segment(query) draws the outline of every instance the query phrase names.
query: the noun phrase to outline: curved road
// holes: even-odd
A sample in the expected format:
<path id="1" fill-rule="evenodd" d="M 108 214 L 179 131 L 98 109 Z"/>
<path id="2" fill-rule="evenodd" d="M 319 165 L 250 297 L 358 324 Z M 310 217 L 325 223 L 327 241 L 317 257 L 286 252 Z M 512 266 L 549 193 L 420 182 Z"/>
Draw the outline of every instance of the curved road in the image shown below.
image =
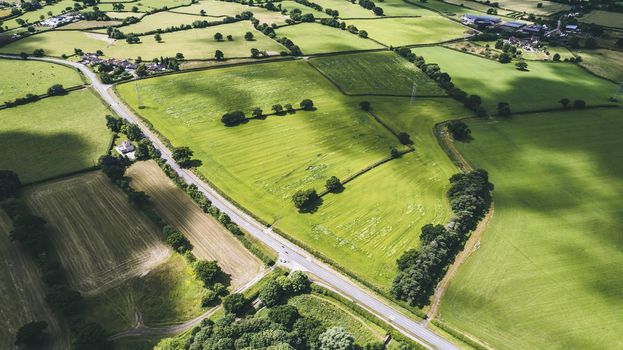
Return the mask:
<path id="1" fill-rule="evenodd" d="M 230 216 L 231 220 L 268 246 L 277 251 L 280 257 L 280 263 L 308 271 L 314 275 L 332 289 L 350 298 L 361 306 L 387 322 L 400 332 L 429 349 L 452 350 L 460 350 L 454 344 L 434 333 L 424 325 L 413 320 L 375 295 L 354 283 L 348 278 L 327 265 L 317 260 L 309 253 L 271 230 L 232 204 L 209 185 L 204 182 L 191 172 L 178 166 L 172 159 L 171 151 L 146 127 L 136 115 L 125 106 L 111 90 L 109 85 L 102 84 L 93 72 L 82 64 L 54 58 L 43 58 L 29 57 L 28 59 L 50 62 L 74 67 L 79 70 L 90 79 L 92 87 L 117 115 L 139 125 L 146 137 L 148 137 L 175 171 L 189 183 L 195 184 L 212 202 L 218 208 Z M 0 54 L 0 57 L 16 59 L 20 57 Z"/>

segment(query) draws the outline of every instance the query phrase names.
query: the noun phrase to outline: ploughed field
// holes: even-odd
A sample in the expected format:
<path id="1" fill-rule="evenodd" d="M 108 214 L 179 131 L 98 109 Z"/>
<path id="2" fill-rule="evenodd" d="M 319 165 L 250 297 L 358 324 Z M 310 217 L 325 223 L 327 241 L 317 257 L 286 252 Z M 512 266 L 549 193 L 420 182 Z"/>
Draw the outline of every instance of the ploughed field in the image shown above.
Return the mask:
<path id="1" fill-rule="evenodd" d="M 416 144 L 416 151 L 381 166 L 348 183 L 344 192 L 323 197 L 324 202 L 314 214 L 297 213 L 290 198 L 298 189 L 315 188 L 322 192 L 326 178 L 335 175 L 342 179 L 388 156 L 390 147 L 406 150 L 391 133 L 357 106 L 364 98 L 345 96 L 305 61 L 253 65 L 156 78 L 120 85 L 117 92 L 175 146 L 189 146 L 203 164 L 197 169 L 227 195 L 262 219 L 378 286 L 387 289 L 395 273 L 395 260 L 405 249 L 419 245 L 418 234 L 421 226 L 430 222 L 444 223 L 450 215 L 444 196 L 448 178 L 455 170 L 436 142 L 431 130 L 435 122 L 463 115 L 463 108 L 448 98 L 441 102 L 423 99 L 411 105 L 408 97 L 400 99 L 376 97 L 369 100 L 379 117 L 410 133 Z M 219 118 L 226 112 L 241 110 L 248 114 L 256 105 L 268 113 L 274 103 L 297 105 L 304 98 L 313 99 L 316 109 L 251 121 L 235 127 L 224 127 Z M 136 83 L 138 84 L 144 109 L 137 109 Z"/>
<path id="2" fill-rule="evenodd" d="M 584 348 L 617 349 L 623 346 L 620 335 L 623 331 L 620 314 L 623 304 L 623 279 L 618 271 L 623 261 L 623 224 L 623 157 L 621 152 L 623 127 L 620 109 L 593 109 L 595 110 L 524 115 L 496 121 L 469 120 L 473 140 L 468 143 L 458 143 L 458 148 L 474 165 L 488 170 L 495 187 L 495 213 L 482 237 L 480 247 L 465 263 L 451 282 L 441 306 L 441 318 L 452 325 L 469 332 L 499 349 L 579 349 Z"/>
<path id="3" fill-rule="evenodd" d="M 168 223 L 180 231 L 193 245 L 193 254 L 199 259 L 216 260 L 224 272 L 229 275 L 231 288 L 235 289 L 242 286 L 252 280 L 262 269 L 262 262 L 248 251 L 238 240 L 210 215 L 205 213 L 183 192 L 172 183 L 154 161 L 134 163 L 125 174 L 131 179 L 131 186 L 138 191 L 144 191 L 152 198 L 157 212 Z"/>
<path id="4" fill-rule="evenodd" d="M 67 271 L 69 281 L 73 287 L 84 293 L 93 293 L 115 287 L 125 280 L 145 273 L 164 261 L 171 254 L 171 250 L 161 241 L 159 229 L 145 216 L 129 203 L 124 193 L 113 184 L 102 172 L 97 171 L 29 187 L 25 190 L 24 196 L 35 215 L 41 216 L 49 223 L 53 237 L 52 241 L 62 264 Z"/>
<path id="5" fill-rule="evenodd" d="M 11 241 L 9 235 L 12 228 L 11 221 L 4 212 L 0 212 L 0 349 L 18 349 L 14 344 L 15 334 L 21 326 L 33 320 L 42 320 L 48 322 L 48 331 L 51 336 L 50 348 L 54 350 L 63 350 L 68 348 L 69 342 L 66 330 L 59 323 L 52 313 L 44 299 L 45 294 L 40 272 L 38 267 L 27 252 L 23 251 L 17 243 Z"/>

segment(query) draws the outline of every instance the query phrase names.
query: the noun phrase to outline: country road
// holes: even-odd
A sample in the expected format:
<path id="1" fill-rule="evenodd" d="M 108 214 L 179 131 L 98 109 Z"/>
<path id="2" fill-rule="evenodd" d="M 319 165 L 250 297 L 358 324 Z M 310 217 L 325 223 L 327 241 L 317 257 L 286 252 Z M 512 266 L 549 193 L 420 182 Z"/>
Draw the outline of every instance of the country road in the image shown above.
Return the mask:
<path id="1" fill-rule="evenodd" d="M 174 170 L 189 183 L 195 184 L 220 210 L 230 216 L 231 220 L 278 253 L 280 258 L 280 264 L 305 270 L 314 275 L 324 283 L 387 322 L 400 332 L 429 349 L 452 350 L 460 350 L 457 346 L 428 329 L 426 325 L 415 321 L 389 304 L 380 297 L 364 289 L 331 267 L 321 262 L 308 252 L 277 234 L 231 203 L 208 184 L 204 182 L 191 172 L 178 166 L 172 159 L 171 151 L 164 145 L 160 139 L 149 130 L 134 113 L 125 106 L 111 90 L 111 86 L 103 84 L 99 81 L 95 74 L 82 64 L 59 59 L 43 57 L 42 58 L 30 57 L 28 59 L 50 62 L 74 67 L 79 70 L 90 79 L 92 87 L 117 115 L 139 125 L 145 136 L 149 138 Z M 0 54 L 0 57 L 16 59 L 20 57 Z"/>

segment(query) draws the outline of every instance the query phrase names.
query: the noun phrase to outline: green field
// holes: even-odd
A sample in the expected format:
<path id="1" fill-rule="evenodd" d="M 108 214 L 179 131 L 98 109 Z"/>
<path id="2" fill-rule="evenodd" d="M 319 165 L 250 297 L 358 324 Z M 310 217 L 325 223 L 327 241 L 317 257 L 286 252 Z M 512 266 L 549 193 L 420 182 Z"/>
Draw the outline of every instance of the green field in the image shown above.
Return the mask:
<path id="1" fill-rule="evenodd" d="M 0 51 L 10 53 L 31 52 L 38 48 L 43 48 L 48 56 L 60 56 L 64 54 L 73 54 L 75 47 L 80 48 L 87 52 L 94 52 L 99 49 L 103 51 L 106 56 L 118 58 L 127 58 L 134 59 L 139 56 L 146 60 L 166 56 L 173 57 L 178 53 L 183 53 L 186 59 L 214 58 L 214 52 L 218 49 L 224 52 L 226 58 L 239 57 L 250 57 L 250 49 L 255 48 L 266 51 L 270 54 L 275 55 L 286 50 L 283 46 L 254 29 L 250 22 L 246 21 L 199 29 L 188 30 L 162 34 L 162 43 L 156 42 L 152 35 L 142 36 L 140 44 L 129 44 L 124 40 L 113 40 L 102 34 L 67 31 L 57 32 L 48 32 L 20 40 L 4 47 Z M 226 36 L 232 34 L 234 41 L 215 41 L 213 37 L 217 31 Z M 250 41 L 244 40 L 244 36 L 247 31 L 253 32 L 256 40 Z"/>
<path id="2" fill-rule="evenodd" d="M 516 112 L 560 107 L 559 100 L 563 98 L 576 99 L 584 99 L 587 104 L 606 104 L 617 86 L 612 83 L 596 77 L 586 72 L 581 68 L 572 64 L 539 62 L 529 62 L 528 72 L 517 70 L 513 64 L 505 64 L 466 54 L 453 50 L 437 47 L 413 49 L 416 54 L 424 57 L 427 63 L 438 63 L 442 71 L 449 73 L 454 83 L 460 88 L 471 94 L 479 94 L 483 100 L 483 104 L 489 112 L 495 112 L 499 102 L 510 102 L 511 109 Z M 488 81 L 485 77 L 492 77 Z"/>
<path id="3" fill-rule="evenodd" d="M 474 14 L 481 11 L 478 11 L 452 4 L 439 0 L 429 0 L 425 3 L 417 2 L 417 4 L 421 6 L 431 10 L 438 11 L 443 14 L 447 16 L 451 17 L 455 20 L 459 20 L 460 16 L 467 14 Z"/>
<path id="4" fill-rule="evenodd" d="M 193 22 L 199 20 L 206 20 L 210 22 L 214 21 L 215 22 L 221 19 L 207 17 L 203 18 L 198 16 L 193 16 L 186 14 L 176 13 L 168 11 L 164 11 L 142 17 L 140 22 L 119 28 L 126 34 L 130 33 L 141 34 L 149 31 L 153 31 L 159 29 L 165 29 L 173 26 L 178 27 L 182 25 L 192 25 Z M 98 32 L 106 33 L 106 29 L 98 30 Z"/>
<path id="5" fill-rule="evenodd" d="M 418 245 L 419 227 L 430 222 L 445 222 L 450 214 L 445 201 L 440 200 L 447 186 L 447 179 L 455 170 L 438 146 L 431 130 L 435 122 L 460 116 L 464 113 L 462 107 L 449 99 L 416 101 L 412 106 L 408 99 L 375 98 L 370 100 L 378 114 L 400 131 L 407 131 L 422 149 L 372 171 L 349 184 L 343 194 L 324 196 L 324 203 L 316 213 L 303 215 L 296 212 L 289 198 L 298 189 L 312 187 L 322 189 L 327 178 L 333 175 L 343 178 L 388 155 L 389 146 L 398 144 L 394 138 L 368 115 L 357 108 L 360 99 L 343 96 L 326 80 L 305 62 L 276 63 L 215 70 L 140 81 L 141 98 L 146 107 L 140 112 L 175 145 L 188 145 L 204 164 L 198 169 L 223 191 L 257 215 L 300 240 L 381 287 L 388 287 L 395 271 L 394 260 L 409 247 Z M 296 103 L 304 98 L 311 98 L 318 109 L 314 112 L 301 112 L 281 117 L 273 116 L 232 128 L 223 127 L 219 119 L 224 112 L 238 109 L 248 112 L 256 105 L 267 111 L 273 103 Z M 119 85 L 118 90 L 130 105 L 136 108 L 135 83 Z"/>
<path id="6" fill-rule="evenodd" d="M 287 1 L 282 1 L 277 4 L 277 6 L 281 5 L 281 8 L 288 11 L 288 13 L 296 9 L 300 9 L 303 15 L 309 13 L 313 14 L 315 18 L 330 18 L 330 16 L 324 12 L 318 11 L 309 7 L 303 5 L 296 2 L 292 0 L 285 0 Z"/>
<path id="7" fill-rule="evenodd" d="M 229 16 L 234 17 L 242 12 L 249 11 L 253 13 L 255 17 L 263 23 L 284 23 L 287 16 L 283 16 L 280 12 L 270 11 L 260 7 L 253 7 L 244 5 L 234 2 L 230 2 L 215 0 L 200 0 L 199 2 L 187 7 L 182 7 L 175 9 L 175 12 L 197 15 L 199 15 L 201 10 L 205 10 L 206 16 L 216 17 L 222 17 Z M 211 20 L 210 17 L 203 18 L 199 17 L 197 19 Z"/>
<path id="8" fill-rule="evenodd" d="M 339 10 L 339 18 L 372 18 L 377 17 L 372 10 L 366 9 L 357 4 L 354 4 L 349 1 L 331 0 L 314 0 L 314 2 L 320 5 L 324 8 L 330 8 L 334 10 Z M 383 5 L 377 3 L 377 6 L 383 7 Z"/>
<path id="9" fill-rule="evenodd" d="M 333 52 L 362 50 L 375 49 L 380 49 L 384 47 L 371 40 L 361 38 L 344 30 L 318 24 L 310 23 L 304 23 L 295 25 L 283 27 L 276 30 L 277 36 L 282 37 L 286 37 L 291 40 L 300 47 L 304 54 L 313 54 Z"/>
<path id="10" fill-rule="evenodd" d="M 61 84 L 66 87 L 81 85 L 83 82 L 79 74 L 73 69 L 61 65 L 44 62 L 0 59 L 0 69 L 3 73 L 0 79 L 0 103 L 24 96 L 29 93 L 38 95 L 46 93 L 48 88 L 55 84 Z"/>
<path id="11" fill-rule="evenodd" d="M 386 0 L 381 3 L 377 3 L 376 5 L 382 7 L 386 16 L 436 16 L 438 15 L 434 12 L 423 8 L 409 3 L 402 0 Z"/>
<path id="12" fill-rule="evenodd" d="M 0 169 L 11 169 L 18 173 L 22 182 L 27 183 L 95 166 L 98 158 L 106 152 L 112 136 L 105 125 L 105 115 L 111 113 L 90 90 L 82 90 L 72 92 L 65 96 L 46 98 L 36 102 L 21 106 L 0 110 L 0 118 L 3 122 L 0 126 L 0 147 L 3 151 L 0 157 Z"/>
<path id="13" fill-rule="evenodd" d="M 611 50 L 600 49 L 596 50 L 589 50 L 581 52 L 582 61 L 581 65 L 598 75 L 618 82 L 623 81 L 623 52 Z"/>
<path id="14" fill-rule="evenodd" d="M 368 20 L 349 20 L 346 24 L 354 25 L 360 30 L 366 30 L 370 38 L 374 39 L 388 46 L 399 46 L 435 43 L 463 37 L 468 28 L 441 16 L 428 16 L 417 18 L 392 18 Z"/>
<path id="15" fill-rule="evenodd" d="M 565 112 L 527 115 L 498 122 L 482 121 L 468 121 L 474 141 L 458 144 L 459 149 L 474 165 L 488 170 L 495 187 L 495 213 L 482 237 L 480 247 L 465 263 L 451 282 L 441 307 L 441 318 L 452 325 L 469 332 L 500 349 L 620 349 L 623 345 L 621 337 L 623 330 L 620 311 L 623 307 L 623 281 L 618 269 L 623 263 L 622 240 L 623 222 L 623 155 L 620 151 L 622 145 L 623 122 L 620 109 L 602 109 L 582 112 Z"/>
<path id="16" fill-rule="evenodd" d="M 368 53 L 337 56 L 330 56 L 311 59 L 310 63 L 321 71 L 333 81 L 348 94 L 360 94 L 411 95 L 414 83 L 417 84 L 417 95 L 431 95 L 440 96 L 445 95 L 444 90 L 439 87 L 437 83 L 430 79 L 418 68 L 407 60 L 392 52 L 382 52 L 378 53 Z"/>
<path id="17" fill-rule="evenodd" d="M 123 11 L 130 11 L 134 6 L 138 7 L 138 12 L 146 12 L 151 11 L 155 9 L 161 9 L 165 7 L 169 9 L 185 7 L 191 4 L 193 2 L 190 0 L 141 0 L 137 2 L 127 2 L 123 3 L 124 7 Z M 96 4 L 101 11 L 113 11 L 113 4 L 118 1 L 111 1 L 109 2 Z"/>
<path id="18" fill-rule="evenodd" d="M 92 316 L 92 320 L 101 323 L 109 332 L 119 332 L 136 326 L 138 316 L 146 326 L 155 327 L 180 323 L 191 319 L 199 315 L 204 311 L 200 305 L 204 289 L 202 283 L 196 279 L 191 267 L 180 254 L 173 254 L 163 263 L 152 270 L 144 276 L 133 278 L 116 287 L 90 297 L 87 301 L 87 314 Z"/>
<path id="19" fill-rule="evenodd" d="M 600 10 L 594 10 L 586 14 L 582 17 L 578 17 L 578 21 L 586 23 L 593 23 L 602 26 L 611 27 L 616 28 L 623 29 L 623 13 L 611 12 Z"/>
<path id="20" fill-rule="evenodd" d="M 532 13 L 536 15 L 543 15 L 548 16 L 560 12 L 565 11 L 570 9 L 570 6 L 566 4 L 552 1 L 530 0 L 503 0 L 498 2 L 501 8 L 509 9 L 515 11 L 521 12 Z M 538 3 L 542 4 L 542 7 L 537 7 Z"/>

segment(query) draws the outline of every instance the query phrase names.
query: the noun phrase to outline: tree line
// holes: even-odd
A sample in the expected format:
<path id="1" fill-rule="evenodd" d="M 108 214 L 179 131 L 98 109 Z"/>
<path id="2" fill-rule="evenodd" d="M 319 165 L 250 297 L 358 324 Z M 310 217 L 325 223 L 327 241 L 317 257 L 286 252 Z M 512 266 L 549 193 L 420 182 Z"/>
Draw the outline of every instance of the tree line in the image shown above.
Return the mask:
<path id="1" fill-rule="evenodd" d="M 292 114 L 298 110 L 311 111 L 315 109 L 312 99 L 305 99 L 300 102 L 298 109 L 294 108 L 292 104 L 274 104 L 271 108 L 274 113 L 265 113 L 260 107 L 254 107 L 251 113 L 252 117 L 248 118 L 243 111 L 226 112 L 221 118 L 221 122 L 226 126 L 236 126 L 246 122 L 251 119 L 264 119 L 269 115 L 284 115 L 288 113 Z"/>
<path id="2" fill-rule="evenodd" d="M 310 282 L 307 276 L 300 272 L 293 272 L 289 276 L 281 275 L 268 281 L 259 292 L 259 298 L 266 310 L 262 315 L 255 314 L 250 305 L 252 300 L 247 299 L 241 294 L 234 294 L 226 298 L 224 305 L 227 314 L 217 321 L 205 320 L 192 330 L 189 339 L 172 338 L 161 341 L 156 348 L 160 350 L 178 350 L 182 349 L 197 350 L 220 349 L 283 349 L 304 350 L 308 349 L 331 350 L 382 349 L 382 343 L 374 342 L 361 347 L 355 344 L 355 338 L 342 327 L 326 327 L 319 320 L 312 316 L 303 316 L 297 308 L 287 303 L 292 296 L 311 293 Z M 410 347 L 401 347 L 400 350 L 406 350 Z"/>
<path id="3" fill-rule="evenodd" d="M 25 97 L 19 97 L 14 100 L 10 101 L 5 101 L 5 106 L 8 108 L 26 104 L 38 101 L 41 97 L 32 93 L 28 93 Z M 47 89 L 47 96 L 59 96 L 67 94 L 67 90 L 60 84 L 54 84 Z"/>
<path id="4" fill-rule="evenodd" d="M 398 299 L 407 301 L 410 305 L 421 307 L 429 303 L 430 298 L 437 284 L 443 277 L 448 266 L 453 263 L 455 256 L 462 249 L 470 231 L 474 230 L 479 222 L 485 215 L 491 204 L 491 192 L 494 186 L 490 182 L 486 171 L 480 169 L 464 173 L 455 174 L 450 179 L 451 188 L 447 191 L 447 197 L 454 215 L 446 226 L 429 224 L 422 227 L 420 236 L 421 246 L 419 250 L 413 249 L 407 250 L 397 261 L 399 272 L 392 283 L 391 292 Z"/>

